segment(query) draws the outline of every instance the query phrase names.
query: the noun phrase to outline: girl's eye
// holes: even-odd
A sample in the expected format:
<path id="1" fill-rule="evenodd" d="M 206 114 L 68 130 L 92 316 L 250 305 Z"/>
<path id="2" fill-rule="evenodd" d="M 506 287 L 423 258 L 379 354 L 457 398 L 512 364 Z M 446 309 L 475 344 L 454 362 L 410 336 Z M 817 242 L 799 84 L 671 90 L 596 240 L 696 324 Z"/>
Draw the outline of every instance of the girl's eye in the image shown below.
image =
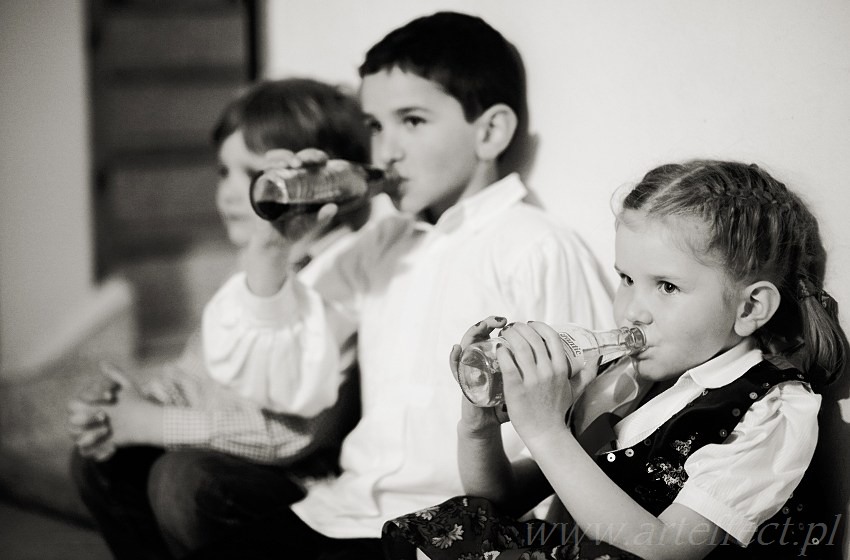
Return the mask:
<path id="1" fill-rule="evenodd" d="M 677 286 L 669 282 L 660 282 L 659 287 L 663 293 L 668 294 L 673 294 L 678 292 L 679 290 Z"/>
<path id="2" fill-rule="evenodd" d="M 624 274 L 620 273 L 619 276 L 621 280 L 622 285 L 626 286 L 630 286 L 633 285 L 633 280 L 628 276 Z"/>

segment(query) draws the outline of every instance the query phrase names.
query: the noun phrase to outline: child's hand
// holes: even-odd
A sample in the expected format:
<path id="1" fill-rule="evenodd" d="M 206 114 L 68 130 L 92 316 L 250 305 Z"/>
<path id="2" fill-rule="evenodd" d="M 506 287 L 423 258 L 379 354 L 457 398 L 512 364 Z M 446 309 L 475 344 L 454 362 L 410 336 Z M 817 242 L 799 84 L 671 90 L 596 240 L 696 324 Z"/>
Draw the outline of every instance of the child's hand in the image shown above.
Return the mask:
<path id="1" fill-rule="evenodd" d="M 562 344 L 558 333 L 546 324 L 538 322 L 514 324 L 500 333 L 511 349 L 503 346 L 497 349 L 497 356 L 502 370 L 505 399 L 515 428 L 528 446 L 530 439 L 553 429 L 565 430 L 565 414 L 573 400 L 573 385 L 570 379 L 570 364 L 561 348 Z"/>
<path id="2" fill-rule="evenodd" d="M 278 292 L 286 280 L 292 263 L 303 262 L 314 242 L 328 231 L 338 210 L 336 204 L 326 204 L 314 213 L 298 214 L 277 222 L 258 220 L 245 253 L 245 267 L 248 286 L 251 292 L 260 296 L 271 296 Z M 296 154 L 286 149 L 275 149 L 264 154 L 264 168 L 281 167 L 290 168 L 317 167 L 325 164 L 328 159 L 327 154 L 319 150 L 311 149 L 302 150 Z"/>
<path id="3" fill-rule="evenodd" d="M 497 407 L 483 408 L 474 405 L 462 396 L 462 414 L 458 429 L 472 437 L 488 437 L 494 430 L 498 430 L 500 425 L 508 419 L 503 404 Z M 459 362 L 462 350 L 472 343 L 488 339 L 492 330 L 503 327 L 506 323 L 505 318 L 490 316 L 469 328 L 462 338 L 460 345 L 454 345 L 451 350 L 450 357 L 450 367 L 455 378 L 457 381 Z"/>
<path id="4" fill-rule="evenodd" d="M 112 441 L 118 446 L 134 444 L 143 445 L 163 445 L 163 430 L 162 425 L 163 407 L 148 400 L 137 387 L 124 376 L 123 372 L 114 366 L 106 364 L 102 367 L 104 374 L 120 386 L 120 398 L 114 404 L 102 404 L 98 407 L 106 416 L 111 432 Z"/>

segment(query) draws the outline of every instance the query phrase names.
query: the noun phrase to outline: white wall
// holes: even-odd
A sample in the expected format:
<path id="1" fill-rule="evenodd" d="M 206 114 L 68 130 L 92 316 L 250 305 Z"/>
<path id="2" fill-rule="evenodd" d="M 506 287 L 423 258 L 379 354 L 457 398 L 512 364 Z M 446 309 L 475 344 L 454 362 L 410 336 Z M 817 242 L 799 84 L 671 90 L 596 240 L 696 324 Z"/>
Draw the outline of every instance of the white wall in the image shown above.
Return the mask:
<path id="1" fill-rule="evenodd" d="M 0 196 L 0 373 L 0 379 L 32 371 L 79 343 L 101 318 L 128 304 L 129 293 L 123 284 L 112 282 L 103 287 L 94 284 L 87 81 L 84 54 L 84 2 L 45 0 L 0 1 Z"/>
<path id="2" fill-rule="evenodd" d="M 547 208 L 569 220 L 587 239 L 610 271 L 613 258 L 613 230 L 609 202 L 612 191 L 624 183 L 635 181 L 657 163 L 697 156 L 743 159 L 761 164 L 804 194 L 821 220 L 831 255 L 827 286 L 850 308 L 850 222 L 844 218 L 850 201 L 850 103 L 850 3 L 845 0 L 711 0 L 576 1 L 572 0 L 372 0 L 357 2 L 346 0 L 268 0 L 266 8 L 267 55 L 264 72 L 270 77 L 303 75 L 357 86 L 356 70 L 368 48 L 391 29 L 420 15 L 446 8 L 481 15 L 518 46 L 527 67 L 532 131 L 539 135 L 540 147 L 529 182 Z"/>

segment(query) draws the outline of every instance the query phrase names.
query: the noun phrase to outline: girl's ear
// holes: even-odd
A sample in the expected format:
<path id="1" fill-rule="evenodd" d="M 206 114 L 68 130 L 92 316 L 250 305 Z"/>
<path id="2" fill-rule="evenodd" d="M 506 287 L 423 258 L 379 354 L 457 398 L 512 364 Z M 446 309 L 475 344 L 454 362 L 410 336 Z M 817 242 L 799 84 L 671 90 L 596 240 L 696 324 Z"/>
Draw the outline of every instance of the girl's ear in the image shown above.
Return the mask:
<path id="1" fill-rule="evenodd" d="M 494 161 L 503 153 L 510 143 L 515 133 L 518 123 L 517 115 L 508 105 L 500 103 L 490 107 L 475 120 L 478 127 L 476 140 L 477 144 L 476 153 L 481 160 L 488 161 Z"/>
<path id="2" fill-rule="evenodd" d="M 769 321 L 778 309 L 781 301 L 781 295 L 775 285 L 768 281 L 759 281 L 748 285 L 741 290 L 734 328 L 735 332 L 740 336 L 749 336 Z"/>

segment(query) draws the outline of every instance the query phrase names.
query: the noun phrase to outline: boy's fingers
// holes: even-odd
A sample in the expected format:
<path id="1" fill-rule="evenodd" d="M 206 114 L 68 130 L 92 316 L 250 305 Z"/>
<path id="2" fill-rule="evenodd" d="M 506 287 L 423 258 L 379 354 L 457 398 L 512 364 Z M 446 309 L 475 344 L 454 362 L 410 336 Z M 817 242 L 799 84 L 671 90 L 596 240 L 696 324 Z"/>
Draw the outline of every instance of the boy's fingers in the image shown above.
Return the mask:
<path id="1" fill-rule="evenodd" d="M 110 430 L 108 426 L 98 426 L 84 432 L 76 439 L 76 443 L 77 447 L 82 448 L 90 447 L 98 443 L 110 435 Z"/>
<path id="2" fill-rule="evenodd" d="M 292 151 L 285 149 L 274 149 L 266 152 L 264 155 L 265 164 L 270 167 L 275 166 L 291 167 L 296 163 L 297 159 L 295 155 Z"/>
<path id="3" fill-rule="evenodd" d="M 100 371 L 115 383 L 115 390 L 132 384 L 130 382 L 122 370 L 113 364 L 106 362 L 100 362 Z"/>
<path id="4" fill-rule="evenodd" d="M 324 164 L 329 158 L 327 153 L 321 150 L 314 148 L 307 148 L 297 152 L 295 155 L 302 165 L 307 166 Z"/>

